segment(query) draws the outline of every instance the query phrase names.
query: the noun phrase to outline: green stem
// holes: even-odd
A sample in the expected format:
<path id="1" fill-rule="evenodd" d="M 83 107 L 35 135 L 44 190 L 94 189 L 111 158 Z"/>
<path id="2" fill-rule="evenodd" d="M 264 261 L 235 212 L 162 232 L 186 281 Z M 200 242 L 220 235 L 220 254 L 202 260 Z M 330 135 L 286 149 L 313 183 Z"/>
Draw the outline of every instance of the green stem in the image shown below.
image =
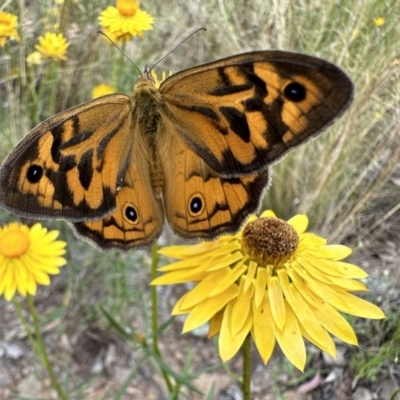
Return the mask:
<path id="1" fill-rule="evenodd" d="M 51 364 L 48 358 L 46 350 L 40 330 L 40 327 L 36 310 L 31 296 L 27 294 L 27 299 L 28 305 L 32 318 L 36 340 L 28 333 L 28 337 L 32 339 L 35 343 L 33 347 L 35 351 L 41 360 L 42 363 L 48 373 L 53 387 L 57 392 L 60 399 L 66 400 L 67 397 L 60 385 L 57 379 Z"/>
<path id="2" fill-rule="evenodd" d="M 155 354 L 162 358 L 158 345 L 158 307 L 157 286 L 151 284 L 151 301 L 152 313 L 151 317 L 152 321 L 153 346 L 153 350 Z M 151 280 L 154 280 L 157 276 L 157 268 L 159 260 L 158 252 L 158 245 L 156 241 L 152 248 L 152 253 L 151 276 Z M 161 371 L 166 384 L 170 393 L 172 393 L 174 389 L 168 374 L 162 367 Z"/>
<path id="3" fill-rule="evenodd" d="M 56 103 L 57 103 L 58 80 L 59 66 L 57 61 L 51 60 L 49 61 L 48 70 L 48 82 L 50 85 L 50 91 L 48 107 L 49 110 L 51 115 L 56 113 L 57 111 L 57 107 Z"/>
<path id="4" fill-rule="evenodd" d="M 251 391 L 250 387 L 251 383 L 251 337 L 252 336 L 248 335 L 245 340 L 242 346 L 243 362 L 243 371 L 242 386 L 243 400 L 251 400 Z"/>
<path id="5" fill-rule="evenodd" d="M 13 298 L 13 302 L 15 306 L 18 316 L 25 330 L 25 332 L 32 347 L 36 354 L 38 353 L 39 349 L 38 350 L 38 345 L 33 336 L 31 332 L 31 330 L 22 312 L 21 306 L 18 300 L 18 296 L 14 296 Z"/>

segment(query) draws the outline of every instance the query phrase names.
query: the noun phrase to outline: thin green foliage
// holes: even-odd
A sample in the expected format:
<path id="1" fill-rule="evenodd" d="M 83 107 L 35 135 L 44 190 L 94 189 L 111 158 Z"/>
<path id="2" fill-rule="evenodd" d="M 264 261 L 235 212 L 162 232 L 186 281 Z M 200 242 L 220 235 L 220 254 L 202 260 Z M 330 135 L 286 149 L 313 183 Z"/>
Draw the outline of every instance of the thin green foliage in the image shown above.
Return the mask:
<path id="1" fill-rule="evenodd" d="M 385 375 L 385 371 L 388 365 L 399 365 L 400 353 L 400 314 L 393 313 L 383 325 L 383 330 L 377 332 L 373 324 L 367 324 L 368 331 L 364 331 L 364 335 L 371 337 L 371 345 L 366 350 L 362 349 L 355 354 L 350 363 L 356 379 L 367 379 L 375 382 L 380 380 L 383 375 Z"/>

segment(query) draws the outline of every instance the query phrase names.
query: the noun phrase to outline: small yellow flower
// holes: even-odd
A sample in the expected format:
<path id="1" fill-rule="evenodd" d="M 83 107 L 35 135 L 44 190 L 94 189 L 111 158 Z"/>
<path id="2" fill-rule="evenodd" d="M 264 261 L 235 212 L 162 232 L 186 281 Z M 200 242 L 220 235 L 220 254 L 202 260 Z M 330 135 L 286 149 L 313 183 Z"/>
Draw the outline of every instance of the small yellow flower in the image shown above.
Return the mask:
<path id="1" fill-rule="evenodd" d="M 58 274 L 60 271 L 60 267 L 66 264 L 66 260 L 61 256 L 65 254 L 65 249 L 66 243 L 63 241 L 56 241 L 59 232 L 54 230 L 49 232 L 41 224 L 37 223 L 30 228 L 28 226 L 17 223 L 12 223 L 4 227 L 0 227 L 0 296 L 2 293 L 7 300 L 11 300 L 17 290 L 23 297 L 27 294 L 35 295 L 37 284 L 48 285 L 50 284 L 49 274 Z"/>
<path id="2" fill-rule="evenodd" d="M 153 29 L 154 20 L 152 16 L 139 8 L 139 2 L 136 0 L 117 0 L 115 8 L 111 6 L 102 11 L 98 19 L 105 32 L 113 41 L 118 42 L 125 40 L 131 40 L 133 36 L 142 36 L 144 31 Z"/>
<path id="3" fill-rule="evenodd" d="M 109 85 L 105 84 L 100 84 L 93 88 L 92 93 L 92 97 L 93 99 L 96 98 L 109 94 L 115 93 L 115 88 Z"/>
<path id="4" fill-rule="evenodd" d="M 4 47 L 6 43 L 7 39 L 12 39 L 20 41 L 19 35 L 16 29 L 18 22 L 17 23 L 18 17 L 14 15 L 0 10 L 0 47 Z"/>
<path id="5" fill-rule="evenodd" d="M 351 326 L 339 312 L 372 319 L 384 318 L 384 314 L 377 306 L 357 297 L 349 292 L 367 290 L 366 285 L 354 279 L 364 278 L 368 275 L 357 266 L 341 261 L 352 252 L 348 247 L 340 245 L 328 245 L 326 240 L 312 233 L 306 232 L 308 221 L 306 215 L 298 215 L 286 222 L 277 218 L 272 211 L 266 211 L 260 218 L 252 217 L 237 235 L 220 237 L 217 241 L 185 246 L 172 246 L 161 249 L 159 253 L 181 260 L 159 269 L 166 273 L 152 281 L 152 285 L 162 285 L 189 282 L 198 282 L 196 286 L 179 299 L 172 311 L 173 315 L 188 314 L 182 332 L 190 331 L 209 321 L 209 337 L 219 333 L 219 353 L 224 362 L 232 358 L 239 350 L 247 336 L 251 335 L 264 363 L 268 361 L 277 342 L 287 358 L 300 370 L 304 369 L 306 358 L 304 338 L 335 358 L 336 350 L 331 334 L 348 343 L 356 345 L 357 339 Z"/>
<path id="6" fill-rule="evenodd" d="M 376 27 L 380 27 L 384 25 L 385 23 L 385 19 L 382 17 L 378 17 L 373 20 L 374 24 Z"/>
<path id="7" fill-rule="evenodd" d="M 42 56 L 40 52 L 36 51 L 34 51 L 27 56 L 26 61 L 29 65 L 40 65 L 42 62 Z"/>
<path id="8" fill-rule="evenodd" d="M 48 32 L 43 36 L 38 37 L 39 44 L 35 46 L 36 50 L 41 53 L 42 57 L 49 58 L 56 60 L 66 60 L 66 52 L 69 44 L 65 38 L 62 33 L 57 34 Z"/>

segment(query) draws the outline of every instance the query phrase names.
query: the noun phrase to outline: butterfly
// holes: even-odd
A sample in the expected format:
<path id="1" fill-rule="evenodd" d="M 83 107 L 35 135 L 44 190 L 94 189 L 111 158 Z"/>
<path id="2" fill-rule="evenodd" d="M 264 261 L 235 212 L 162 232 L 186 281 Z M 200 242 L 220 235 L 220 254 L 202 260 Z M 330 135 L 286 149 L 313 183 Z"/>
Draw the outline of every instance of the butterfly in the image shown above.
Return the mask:
<path id="1" fill-rule="evenodd" d="M 45 121 L 32 130 L 9 154 L 0 169 L 0 206 L 25 217 L 65 219 L 70 222 L 79 236 L 103 249 L 118 248 L 124 250 L 149 246 L 159 237 L 166 219 L 174 232 L 184 238 L 200 238 L 209 239 L 238 230 L 248 215 L 258 210 L 264 191 L 269 183 L 268 166 L 282 158 L 288 151 L 316 136 L 346 110 L 353 98 L 353 86 L 349 77 L 337 66 L 316 57 L 281 51 L 259 51 L 237 55 L 181 71 L 169 77 L 157 89 L 148 70 L 137 79 L 132 95 L 110 94 L 67 110 Z"/>

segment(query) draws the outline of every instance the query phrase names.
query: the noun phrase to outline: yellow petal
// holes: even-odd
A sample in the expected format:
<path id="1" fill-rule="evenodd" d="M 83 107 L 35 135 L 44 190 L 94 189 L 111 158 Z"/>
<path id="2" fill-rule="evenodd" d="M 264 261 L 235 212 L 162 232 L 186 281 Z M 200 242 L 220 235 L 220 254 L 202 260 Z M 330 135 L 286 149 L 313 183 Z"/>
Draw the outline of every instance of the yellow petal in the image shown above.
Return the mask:
<path id="1" fill-rule="evenodd" d="M 332 357 L 336 359 L 337 355 L 335 344 L 331 337 L 330 336 L 327 331 L 324 330 L 324 334 L 325 336 L 324 340 L 325 346 L 321 346 L 320 344 L 315 342 L 311 336 L 308 333 L 306 329 L 300 325 L 299 324 L 301 332 L 304 337 L 317 347 L 328 354 Z"/>
<path id="2" fill-rule="evenodd" d="M 294 285 L 290 284 L 285 270 L 278 270 L 278 274 L 286 300 L 287 300 L 298 320 L 303 327 L 319 346 L 325 347 L 327 345 L 324 341 L 326 337 L 324 330 L 312 310 Z"/>
<path id="3" fill-rule="evenodd" d="M 365 318 L 374 319 L 378 319 L 387 318 L 383 312 L 380 308 L 373 304 L 352 294 L 344 292 L 342 295 L 346 305 L 345 309 L 338 309 L 347 313 L 353 315 Z"/>
<path id="4" fill-rule="evenodd" d="M 330 280 L 332 284 L 345 290 L 346 291 L 357 291 L 359 292 L 364 291 L 368 291 L 368 290 L 367 286 L 363 283 L 362 282 L 347 278 L 339 277 L 341 278 L 334 277 L 330 277 Z"/>
<path id="5" fill-rule="evenodd" d="M 358 344 L 357 338 L 352 327 L 340 313 L 333 307 L 325 302 L 321 300 L 317 308 L 312 304 L 309 305 L 313 311 L 323 327 L 335 336 L 341 340 L 347 343 L 354 345 Z"/>
<path id="6" fill-rule="evenodd" d="M 254 325 L 251 331 L 252 336 L 259 353 L 262 359 L 265 364 L 267 363 L 271 356 L 275 346 L 275 342 L 274 327 L 273 319 L 270 308 L 269 300 L 266 292 L 261 303 L 257 308 L 253 302 L 253 313 Z"/>
<path id="7" fill-rule="evenodd" d="M 306 248 L 309 247 L 319 247 L 326 244 L 327 240 L 313 233 L 309 232 L 306 232 L 300 235 L 299 247 L 302 246 Z"/>
<path id="8" fill-rule="evenodd" d="M 268 292 L 272 314 L 275 323 L 279 329 L 282 329 L 285 324 L 286 318 L 286 309 L 284 303 L 283 295 L 281 286 L 279 281 L 276 276 L 268 276 Z"/>
<path id="9" fill-rule="evenodd" d="M 258 268 L 257 273 L 255 285 L 254 301 L 256 308 L 258 308 L 263 300 L 264 296 L 266 292 L 267 278 L 267 272 L 266 268 Z"/>
<path id="10" fill-rule="evenodd" d="M 38 269 L 32 269 L 31 272 L 32 276 L 33 275 L 36 282 L 43 285 L 47 285 L 46 286 L 50 284 L 50 280 L 49 275 L 44 272 L 43 272 Z"/>
<path id="11" fill-rule="evenodd" d="M 225 309 L 223 309 L 220 311 L 211 318 L 209 324 L 208 338 L 210 338 L 214 336 L 220 332 L 223 317 Z"/>
<path id="12" fill-rule="evenodd" d="M 271 210 L 265 210 L 260 216 L 260 218 L 266 218 L 270 217 L 272 218 L 276 218 L 276 214 Z"/>
<path id="13" fill-rule="evenodd" d="M 191 292 L 187 292 L 176 302 L 171 312 L 171 315 L 175 316 L 176 315 L 186 314 L 190 312 L 192 310 L 190 309 L 186 309 L 182 307 L 183 302 L 184 304 L 185 299 L 188 295 Z"/>
<path id="14" fill-rule="evenodd" d="M 358 279 L 367 277 L 368 275 L 366 272 L 359 267 L 355 265 L 348 263 L 340 261 L 336 261 L 335 263 L 335 267 L 341 274 L 350 278 L 358 278 Z"/>
<path id="15" fill-rule="evenodd" d="M 226 268 L 218 271 L 211 273 L 198 283 L 193 289 L 188 292 L 182 305 L 183 308 L 188 309 L 193 307 L 197 304 L 204 300 L 208 297 L 214 297 L 210 294 L 210 290 L 216 282 L 219 282 L 226 279 L 227 274 L 229 277 L 230 268 Z"/>
<path id="16" fill-rule="evenodd" d="M 251 285 L 249 289 L 245 291 L 246 282 L 246 278 L 242 277 L 240 284 L 239 290 L 236 299 L 233 303 L 231 319 L 231 332 L 233 336 L 237 335 L 242 328 L 246 320 L 246 317 L 250 312 L 252 304 L 252 298 L 254 291 L 254 285 Z"/>
<path id="17" fill-rule="evenodd" d="M 218 282 L 214 282 L 214 286 L 210 288 L 210 292 L 209 294 L 210 296 L 214 296 L 224 291 L 230 286 L 234 284 L 245 271 L 246 271 L 247 267 L 248 266 L 244 265 L 242 261 L 238 262 L 233 268 L 228 268 L 229 272 L 228 276 L 227 276 L 222 280 Z"/>
<path id="18" fill-rule="evenodd" d="M 203 270 L 205 269 L 201 266 L 191 270 L 177 271 L 166 273 L 158 277 L 151 282 L 151 285 L 164 285 L 200 281 L 206 277 L 209 274 Z"/>
<path id="19" fill-rule="evenodd" d="M 306 250 L 307 254 L 313 257 L 318 258 L 322 258 L 334 260 L 340 260 L 345 258 L 350 255 L 352 251 L 349 247 L 342 245 L 324 245 L 326 246 L 321 246 L 314 249 L 310 248 Z"/>
<path id="20" fill-rule="evenodd" d="M 300 370 L 303 372 L 306 360 L 306 350 L 302 335 L 295 315 L 286 301 L 285 300 L 286 314 L 286 322 L 282 330 L 276 327 L 275 332 L 275 336 L 278 343 L 283 352 L 290 362 Z"/>
<path id="21" fill-rule="evenodd" d="M 297 262 L 293 261 L 291 265 L 302 277 L 306 281 L 312 280 L 324 282 L 327 284 L 337 286 L 349 291 L 365 291 L 366 287 L 362 282 L 356 281 L 349 278 L 341 276 L 334 266 L 337 261 L 329 261 L 321 259 L 308 258 L 297 256 Z"/>
<path id="22" fill-rule="evenodd" d="M 247 291 L 253 284 L 253 282 L 257 269 L 258 264 L 253 261 L 250 261 L 248 267 L 247 273 L 245 278 L 245 282 L 244 291 Z"/>
<path id="23" fill-rule="evenodd" d="M 231 286 L 224 292 L 216 296 L 207 299 L 196 305 L 191 311 L 188 316 L 184 324 L 183 329 L 183 333 L 184 333 L 197 328 L 202 325 L 209 320 L 231 300 L 236 297 L 238 291 L 237 286 Z"/>
<path id="24" fill-rule="evenodd" d="M 305 232 L 307 228 L 308 224 L 308 218 L 306 215 L 300 214 L 293 217 L 286 222 L 293 227 L 299 235 Z"/>
<path id="25" fill-rule="evenodd" d="M 211 272 L 209 271 L 214 271 L 218 269 L 224 268 L 230 266 L 239 261 L 243 259 L 243 255 L 241 252 L 237 251 L 233 253 L 228 255 L 219 257 L 214 260 L 213 261 L 208 263 L 206 267 L 206 271 Z"/>
<path id="26" fill-rule="evenodd" d="M 233 302 L 230 302 L 227 306 L 224 315 L 221 327 L 219 338 L 219 350 L 220 356 L 223 362 L 225 362 L 232 358 L 239 350 L 244 341 L 246 337 L 249 333 L 253 323 L 253 319 L 252 310 L 244 317 L 246 318 L 242 328 L 236 335 L 232 335 L 230 328 L 232 325 L 231 317 L 232 317 Z"/>

